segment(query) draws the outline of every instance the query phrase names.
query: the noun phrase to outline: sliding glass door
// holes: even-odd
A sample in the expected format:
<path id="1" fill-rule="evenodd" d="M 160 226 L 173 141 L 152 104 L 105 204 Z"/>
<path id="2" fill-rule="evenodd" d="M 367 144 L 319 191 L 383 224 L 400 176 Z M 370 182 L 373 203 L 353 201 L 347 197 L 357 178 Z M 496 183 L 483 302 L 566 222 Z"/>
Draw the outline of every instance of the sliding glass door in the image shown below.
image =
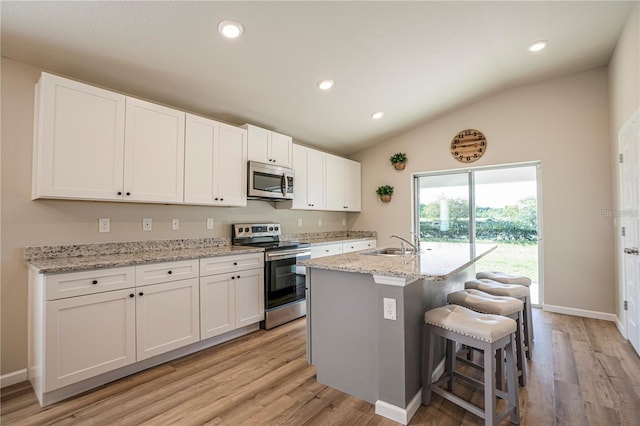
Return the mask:
<path id="1" fill-rule="evenodd" d="M 450 244 L 487 243 L 498 245 L 497 249 L 476 263 L 476 270 L 497 270 L 530 277 L 532 281 L 531 293 L 533 304 L 540 304 L 542 299 L 541 266 L 539 262 L 540 224 L 538 216 L 540 210 L 538 181 L 539 163 L 531 164 L 472 169 L 415 175 L 416 217 L 415 229 L 419 229 L 421 241 L 434 245 Z"/>

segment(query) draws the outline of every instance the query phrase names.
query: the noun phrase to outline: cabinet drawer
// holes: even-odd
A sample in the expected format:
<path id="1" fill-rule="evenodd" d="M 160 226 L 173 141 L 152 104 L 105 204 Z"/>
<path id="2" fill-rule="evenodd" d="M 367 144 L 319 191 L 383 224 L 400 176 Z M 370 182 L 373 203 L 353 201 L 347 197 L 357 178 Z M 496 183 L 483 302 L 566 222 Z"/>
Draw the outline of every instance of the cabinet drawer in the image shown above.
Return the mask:
<path id="1" fill-rule="evenodd" d="M 376 240 L 368 240 L 364 241 L 360 241 L 344 243 L 342 245 L 342 252 L 345 253 L 368 249 L 372 249 L 376 247 Z"/>
<path id="2" fill-rule="evenodd" d="M 330 244 L 326 245 L 311 247 L 311 258 L 315 258 L 334 255 L 342 253 L 342 244 Z"/>
<path id="3" fill-rule="evenodd" d="M 193 260 L 170 262 L 146 265 L 141 265 L 136 267 L 136 286 L 141 286 L 160 283 L 164 282 L 168 282 L 198 277 L 198 259 Z"/>
<path id="4" fill-rule="evenodd" d="M 51 275 L 45 276 L 45 296 L 46 300 L 55 300 L 70 297 L 104 292 L 107 291 L 123 289 L 135 286 L 135 267 L 127 267 L 99 270 L 85 271 Z"/>
<path id="5" fill-rule="evenodd" d="M 264 254 L 260 252 L 242 255 L 222 256 L 200 259 L 200 276 L 205 276 L 235 271 L 259 268 L 264 268 Z"/>

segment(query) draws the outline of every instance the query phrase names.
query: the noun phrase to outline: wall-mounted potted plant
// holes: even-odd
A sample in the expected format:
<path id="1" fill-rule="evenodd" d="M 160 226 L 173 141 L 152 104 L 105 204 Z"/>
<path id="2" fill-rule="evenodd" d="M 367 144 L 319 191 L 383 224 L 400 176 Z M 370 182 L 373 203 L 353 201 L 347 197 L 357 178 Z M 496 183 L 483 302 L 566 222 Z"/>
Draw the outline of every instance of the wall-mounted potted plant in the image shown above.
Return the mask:
<path id="1" fill-rule="evenodd" d="M 386 203 L 390 201 L 393 193 L 394 189 L 392 186 L 386 185 L 382 185 L 377 188 L 376 192 L 378 196 L 379 196 L 381 201 Z"/>
<path id="2" fill-rule="evenodd" d="M 402 170 L 405 168 L 405 164 L 407 160 L 407 156 L 406 153 L 400 152 L 395 154 L 390 157 L 390 161 L 396 170 Z"/>

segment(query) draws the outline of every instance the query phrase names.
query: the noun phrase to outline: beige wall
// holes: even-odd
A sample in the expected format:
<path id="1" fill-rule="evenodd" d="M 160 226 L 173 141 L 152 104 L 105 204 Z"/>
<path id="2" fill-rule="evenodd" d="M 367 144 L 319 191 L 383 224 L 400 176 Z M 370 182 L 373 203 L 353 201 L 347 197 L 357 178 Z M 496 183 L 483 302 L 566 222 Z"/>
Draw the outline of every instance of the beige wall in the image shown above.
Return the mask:
<path id="1" fill-rule="evenodd" d="M 603 216 L 603 210 L 612 208 L 607 69 L 599 69 L 507 91 L 451 113 L 409 132 L 352 156 L 363 163 L 363 211 L 356 219 L 353 229 L 376 229 L 380 246 L 393 243 L 387 238 L 390 234 L 408 235 L 411 228 L 411 173 L 468 168 L 451 157 L 449 150 L 451 139 L 460 130 L 472 128 L 485 132 L 488 142 L 488 149 L 482 158 L 469 166 L 486 166 L 540 160 L 542 169 L 543 225 L 544 229 L 544 304 L 609 313 L 615 312 L 614 293 L 613 227 L 611 218 Z M 408 154 L 407 169 L 399 173 L 390 166 L 388 158 L 399 150 Z M 386 205 L 377 200 L 374 190 L 384 183 L 395 187 L 394 199 Z"/>
<path id="2" fill-rule="evenodd" d="M 275 209 L 272 202 L 249 201 L 247 208 L 232 208 L 49 200 L 32 201 L 30 197 L 34 84 L 42 70 L 19 62 L 2 58 L 2 73 L 1 186 L 1 254 L 2 258 L 1 281 L 1 375 L 25 368 L 27 360 L 27 270 L 22 262 L 22 247 L 29 245 L 41 245 L 206 237 L 211 236 L 230 236 L 232 223 L 260 221 L 280 221 L 285 233 L 338 231 L 347 229 L 341 221 L 349 215 L 341 212 L 309 212 Z M 111 218 L 111 233 L 98 233 L 98 220 L 101 216 Z M 144 233 L 141 229 L 142 217 L 152 217 L 153 231 Z M 170 231 L 171 218 L 180 218 L 180 231 Z M 215 218 L 215 230 L 206 230 L 206 217 Z M 303 219 L 303 227 L 297 227 L 297 218 Z M 322 227 L 318 227 L 318 219 L 322 219 Z"/>
<path id="3" fill-rule="evenodd" d="M 618 146 L 618 132 L 630 117 L 640 106 L 640 5 L 636 5 L 632 11 L 623 30 L 609 65 L 610 108 L 612 165 L 613 179 L 613 192 L 617 195 L 619 179 Z M 623 290 L 620 286 L 619 276 L 616 276 L 616 312 L 619 318 L 621 317 L 624 295 Z M 619 233 L 614 233 L 616 240 L 615 246 L 618 247 L 619 241 Z M 618 206 L 619 199 L 616 195 L 616 206 Z M 616 255 L 616 264 L 619 259 Z"/>

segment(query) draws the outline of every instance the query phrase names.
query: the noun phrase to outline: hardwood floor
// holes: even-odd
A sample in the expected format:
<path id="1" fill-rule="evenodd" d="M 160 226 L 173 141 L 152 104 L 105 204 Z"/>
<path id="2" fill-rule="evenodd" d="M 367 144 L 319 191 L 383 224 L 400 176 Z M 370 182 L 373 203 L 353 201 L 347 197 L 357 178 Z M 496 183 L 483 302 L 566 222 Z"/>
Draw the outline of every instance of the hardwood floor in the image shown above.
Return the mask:
<path id="1" fill-rule="evenodd" d="M 24 382 L 2 389 L 0 424 L 7 425 L 73 424 L 78 425 L 163 425 L 167 424 L 190 425 L 202 424 L 221 425 L 395 425 L 392 421 L 375 415 L 372 405 L 316 382 L 314 367 L 307 365 L 305 355 L 305 323 L 302 319 L 266 332 L 260 331 L 220 346 L 147 370 L 46 408 L 40 408 L 28 383 Z M 640 420 L 640 359 L 611 322 L 555 314 L 534 310 L 535 340 L 533 358 L 529 363 L 527 388 L 520 388 L 521 425 L 637 425 Z M 484 424 L 479 418 L 434 395 L 431 405 L 420 407 L 410 425 L 459 425 Z M 469 390 L 465 396 L 482 401 L 481 393 Z"/>

